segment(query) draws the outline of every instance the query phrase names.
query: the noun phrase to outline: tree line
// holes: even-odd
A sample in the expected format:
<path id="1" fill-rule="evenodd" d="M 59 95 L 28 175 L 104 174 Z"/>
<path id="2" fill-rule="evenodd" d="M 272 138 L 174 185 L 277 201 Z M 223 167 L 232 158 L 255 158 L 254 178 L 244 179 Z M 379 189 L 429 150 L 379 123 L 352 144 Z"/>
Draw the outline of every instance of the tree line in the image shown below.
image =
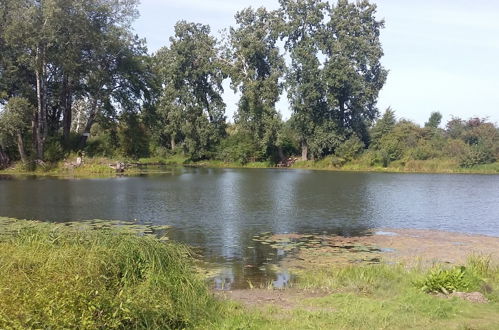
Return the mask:
<path id="1" fill-rule="evenodd" d="M 481 119 L 462 120 L 454 118 L 443 131 L 434 123 L 441 121 L 435 113 L 428 127 L 422 128 L 408 121 L 396 121 L 390 108 L 380 119 L 376 102 L 388 72 L 379 62 L 384 54 L 379 37 L 385 22 L 376 18 L 376 6 L 366 1 L 280 0 L 278 10 L 247 8 L 235 14 L 236 24 L 217 37 L 213 35 L 208 25 L 179 21 L 167 45 L 152 55 L 147 52 L 145 41 L 134 34 L 131 25 L 138 14 L 136 0 L 4 0 L 0 4 L 0 115 L 0 165 L 16 159 L 30 166 L 58 161 L 71 153 L 84 151 L 91 156 L 124 157 L 136 158 L 152 156 L 166 157 L 179 152 L 192 160 L 213 159 L 235 162 L 266 161 L 276 163 L 292 155 L 300 155 L 303 160 L 330 157 L 340 163 L 363 154 L 372 155 L 373 161 L 385 164 L 406 157 L 438 157 L 430 152 L 438 139 L 459 149 L 463 167 L 473 163 L 492 162 L 499 156 L 497 126 Z M 222 84 L 230 80 L 230 88 L 240 96 L 233 124 L 227 121 Z M 287 91 L 292 117 L 284 122 L 275 107 L 284 90 Z M 477 159 L 466 163 L 465 157 Z"/>

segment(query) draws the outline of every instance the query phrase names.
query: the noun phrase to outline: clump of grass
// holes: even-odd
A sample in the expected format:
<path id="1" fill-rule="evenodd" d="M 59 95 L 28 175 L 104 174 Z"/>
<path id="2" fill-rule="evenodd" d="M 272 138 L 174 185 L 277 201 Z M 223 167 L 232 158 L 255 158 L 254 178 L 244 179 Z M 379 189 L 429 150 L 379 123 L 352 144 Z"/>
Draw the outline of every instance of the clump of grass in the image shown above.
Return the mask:
<path id="1" fill-rule="evenodd" d="M 476 281 L 475 276 L 470 272 L 465 269 L 467 267 L 461 266 L 447 269 L 443 269 L 440 267 L 436 267 L 429 272 L 422 280 L 415 282 L 415 285 L 424 292 L 429 293 L 441 293 L 448 294 L 457 291 L 469 291 L 472 287 L 472 283 Z"/>
<path id="2" fill-rule="evenodd" d="M 380 264 L 378 265 L 353 265 L 333 267 L 323 267 L 310 271 L 297 272 L 298 278 L 297 286 L 306 289 L 320 289 L 328 291 L 335 291 L 348 292 L 368 295 L 377 292 L 390 295 L 393 290 L 398 290 L 398 288 L 405 280 L 409 272 L 399 265 L 390 265 Z"/>
<path id="3" fill-rule="evenodd" d="M 0 237 L 0 328 L 180 328 L 193 327 L 212 318 L 221 306 L 209 292 L 201 278 L 194 274 L 188 248 L 177 244 L 166 244 L 152 237 L 124 233 L 116 230 L 84 230 L 50 224 L 18 221 L 13 233 Z"/>

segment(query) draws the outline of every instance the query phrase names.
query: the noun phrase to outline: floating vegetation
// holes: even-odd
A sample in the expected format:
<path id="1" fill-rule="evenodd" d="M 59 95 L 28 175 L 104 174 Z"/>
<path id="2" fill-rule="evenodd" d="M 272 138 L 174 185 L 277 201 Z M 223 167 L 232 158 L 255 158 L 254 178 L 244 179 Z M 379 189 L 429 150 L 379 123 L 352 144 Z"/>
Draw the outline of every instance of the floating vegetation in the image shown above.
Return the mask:
<path id="1" fill-rule="evenodd" d="M 326 235 L 317 233 L 313 234 L 274 234 L 266 232 L 259 235 L 253 236 L 253 241 L 263 245 L 271 247 L 275 251 L 276 255 L 282 257 L 281 265 L 286 265 L 292 268 L 303 268 L 303 263 L 307 263 L 307 267 L 312 263 L 323 263 L 327 262 L 340 263 L 381 263 L 381 254 L 385 252 L 393 252 L 393 249 L 386 249 L 375 246 L 359 244 L 358 242 L 351 242 L 349 238 L 332 235 Z"/>
<path id="2" fill-rule="evenodd" d="M 141 236 L 146 235 L 151 235 L 156 237 L 163 241 L 168 241 L 167 231 L 171 228 L 171 226 L 165 225 L 143 224 L 135 221 L 111 220 L 105 220 L 97 219 L 57 223 L 48 223 L 37 221 L 20 220 L 16 219 L 0 217 L 0 240 L 10 237 L 17 232 L 23 229 L 33 228 L 45 225 L 49 225 L 52 226 L 52 230 L 61 230 L 68 229 L 85 231 L 83 230 L 112 230 L 121 233 L 136 234 Z"/>

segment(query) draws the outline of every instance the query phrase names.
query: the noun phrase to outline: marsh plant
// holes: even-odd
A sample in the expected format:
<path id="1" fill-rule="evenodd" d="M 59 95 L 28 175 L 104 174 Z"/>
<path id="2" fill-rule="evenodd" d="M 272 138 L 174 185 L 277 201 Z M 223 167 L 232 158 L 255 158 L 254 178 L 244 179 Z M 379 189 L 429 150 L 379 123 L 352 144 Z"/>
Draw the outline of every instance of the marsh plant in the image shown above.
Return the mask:
<path id="1" fill-rule="evenodd" d="M 151 236 L 141 236 L 111 228 L 94 230 L 59 225 L 24 222 L 16 222 L 15 232 L 0 237 L 0 328 L 80 328 L 84 329 L 107 328 L 186 328 L 208 321 L 218 313 L 219 304 L 208 291 L 204 282 L 193 271 L 189 250 L 182 245 L 162 242 Z"/>

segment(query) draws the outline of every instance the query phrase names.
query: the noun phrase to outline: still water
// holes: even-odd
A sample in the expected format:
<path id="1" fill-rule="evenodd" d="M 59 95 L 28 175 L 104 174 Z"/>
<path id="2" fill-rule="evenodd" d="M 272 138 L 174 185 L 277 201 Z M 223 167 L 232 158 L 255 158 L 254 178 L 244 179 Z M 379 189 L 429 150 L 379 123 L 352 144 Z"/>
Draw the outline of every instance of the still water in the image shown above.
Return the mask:
<path id="1" fill-rule="evenodd" d="M 62 222 L 89 219 L 130 220 L 172 226 L 171 238 L 199 248 L 207 259 L 216 261 L 222 268 L 214 281 L 215 286 L 236 286 L 251 277 L 251 272 L 266 272 L 265 265 L 279 259 L 279 251 L 270 259 L 268 247 L 256 246 L 253 236 L 263 232 L 282 233 L 333 233 L 345 235 L 360 235 L 373 228 L 416 228 L 433 229 L 499 236 L 499 175 L 487 175 L 355 173 L 280 169 L 206 169 L 185 168 L 172 170 L 170 173 L 100 179 L 63 179 L 39 177 L 0 177 L 0 216 Z M 285 273 L 269 273 L 270 280 L 285 282 L 289 279 Z"/>

